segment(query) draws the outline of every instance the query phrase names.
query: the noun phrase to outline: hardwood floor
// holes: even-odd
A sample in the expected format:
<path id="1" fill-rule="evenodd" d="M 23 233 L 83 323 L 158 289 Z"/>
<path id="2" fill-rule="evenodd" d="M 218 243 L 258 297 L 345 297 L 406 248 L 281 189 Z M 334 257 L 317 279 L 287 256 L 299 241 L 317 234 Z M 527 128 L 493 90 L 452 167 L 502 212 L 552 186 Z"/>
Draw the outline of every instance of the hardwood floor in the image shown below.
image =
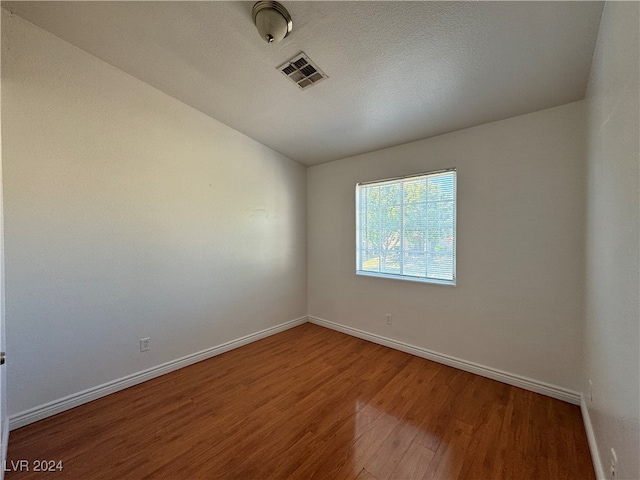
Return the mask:
<path id="1" fill-rule="evenodd" d="M 562 402 L 310 324 L 306 324 L 11 432 L 6 470 L 13 470 L 19 460 L 28 460 L 29 471 L 7 471 L 7 480 L 36 479 L 347 479 L 370 480 L 405 479 L 593 479 L 594 475 L 579 407 Z M 50 473 L 33 472 L 34 460 L 62 461 L 63 470 Z"/>

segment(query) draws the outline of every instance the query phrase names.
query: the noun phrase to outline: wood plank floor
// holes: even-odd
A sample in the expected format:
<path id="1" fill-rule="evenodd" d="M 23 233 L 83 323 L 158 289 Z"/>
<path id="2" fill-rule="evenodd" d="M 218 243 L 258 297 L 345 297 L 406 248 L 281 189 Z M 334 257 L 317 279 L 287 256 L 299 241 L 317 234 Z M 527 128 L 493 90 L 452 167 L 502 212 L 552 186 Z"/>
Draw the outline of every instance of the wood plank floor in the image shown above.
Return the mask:
<path id="1" fill-rule="evenodd" d="M 594 475 L 579 407 L 519 389 L 310 324 L 306 324 L 11 432 L 6 470 L 12 470 L 12 461 L 28 460 L 31 471 L 8 471 L 7 480 L 36 479 L 347 479 L 370 480 L 405 479 L 593 479 Z M 33 473 L 34 460 L 62 460 L 63 472 Z"/>

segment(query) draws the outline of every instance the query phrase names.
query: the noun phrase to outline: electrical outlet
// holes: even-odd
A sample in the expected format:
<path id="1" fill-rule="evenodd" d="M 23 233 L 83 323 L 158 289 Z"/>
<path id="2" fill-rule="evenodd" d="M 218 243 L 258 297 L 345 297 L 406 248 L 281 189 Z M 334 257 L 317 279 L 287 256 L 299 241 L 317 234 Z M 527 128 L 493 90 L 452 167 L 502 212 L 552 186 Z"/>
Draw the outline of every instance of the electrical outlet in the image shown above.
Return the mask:
<path id="1" fill-rule="evenodd" d="M 612 447 L 611 449 L 610 460 L 610 471 L 612 479 L 616 479 L 617 477 L 617 465 L 618 461 L 617 456 L 615 451 Z"/>
<path id="2" fill-rule="evenodd" d="M 149 337 L 145 337 L 147 338 L 140 339 L 140 352 L 150 351 L 150 339 Z"/>
<path id="3" fill-rule="evenodd" d="M 386 321 L 387 325 L 392 325 L 392 314 L 387 313 L 386 316 Z"/>

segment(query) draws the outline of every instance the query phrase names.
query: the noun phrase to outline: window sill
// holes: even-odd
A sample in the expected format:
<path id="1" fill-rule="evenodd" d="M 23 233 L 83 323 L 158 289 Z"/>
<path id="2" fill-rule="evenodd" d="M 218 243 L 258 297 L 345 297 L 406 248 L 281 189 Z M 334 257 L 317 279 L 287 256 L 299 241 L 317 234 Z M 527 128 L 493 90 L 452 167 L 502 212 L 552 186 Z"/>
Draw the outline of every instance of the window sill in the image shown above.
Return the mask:
<path id="1" fill-rule="evenodd" d="M 436 284 L 441 285 L 456 286 L 456 280 L 446 280 L 427 278 L 414 277 L 410 276 L 381 273 L 365 271 L 356 271 L 356 275 L 382 278 L 407 281 L 421 283 Z"/>

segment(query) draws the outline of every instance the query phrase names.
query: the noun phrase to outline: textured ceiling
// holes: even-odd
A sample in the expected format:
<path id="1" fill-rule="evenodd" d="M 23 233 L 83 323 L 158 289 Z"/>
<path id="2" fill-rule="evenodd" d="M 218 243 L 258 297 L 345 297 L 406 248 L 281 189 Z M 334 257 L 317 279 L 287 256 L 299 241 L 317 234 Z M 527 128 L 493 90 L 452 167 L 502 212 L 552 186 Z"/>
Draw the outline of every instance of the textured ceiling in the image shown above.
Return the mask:
<path id="1" fill-rule="evenodd" d="M 3 6 L 46 30 L 285 155 L 308 166 L 580 100 L 584 97 L 603 4 L 598 2 L 283 2 L 293 17 L 293 33 L 279 44 L 269 45 L 259 38 L 251 18 L 252 2 L 141 2 L 3 2 Z M 275 68 L 302 50 L 330 77 L 303 92 Z"/>

